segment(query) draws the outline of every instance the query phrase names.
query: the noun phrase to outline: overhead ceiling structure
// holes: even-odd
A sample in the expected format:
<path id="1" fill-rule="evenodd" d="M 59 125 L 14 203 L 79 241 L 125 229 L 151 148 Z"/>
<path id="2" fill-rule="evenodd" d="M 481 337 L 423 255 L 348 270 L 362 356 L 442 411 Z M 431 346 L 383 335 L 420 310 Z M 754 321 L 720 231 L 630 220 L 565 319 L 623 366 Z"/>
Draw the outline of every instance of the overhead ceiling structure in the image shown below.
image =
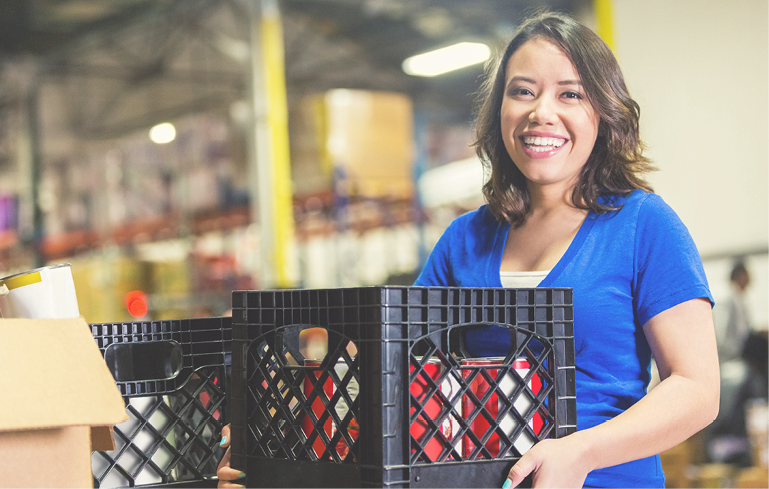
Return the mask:
<path id="1" fill-rule="evenodd" d="M 226 105 L 248 94 L 248 0 L 3 0 L 0 4 L 0 69 L 21 60 L 34 64 L 33 76 L 62 93 L 68 107 L 65 123 L 81 138 L 109 138 L 176 116 Z M 429 79 L 414 78 L 402 72 L 401 64 L 408 56 L 461 41 L 481 41 L 497 49 L 526 14 L 543 7 L 574 14 L 589 8 L 590 0 L 283 0 L 279 2 L 282 13 L 285 42 L 286 77 L 289 96 L 338 88 L 395 90 L 410 94 L 416 101 L 454 109 L 465 116 L 471 107 L 473 93 L 478 89 L 482 68 L 477 66 Z"/>

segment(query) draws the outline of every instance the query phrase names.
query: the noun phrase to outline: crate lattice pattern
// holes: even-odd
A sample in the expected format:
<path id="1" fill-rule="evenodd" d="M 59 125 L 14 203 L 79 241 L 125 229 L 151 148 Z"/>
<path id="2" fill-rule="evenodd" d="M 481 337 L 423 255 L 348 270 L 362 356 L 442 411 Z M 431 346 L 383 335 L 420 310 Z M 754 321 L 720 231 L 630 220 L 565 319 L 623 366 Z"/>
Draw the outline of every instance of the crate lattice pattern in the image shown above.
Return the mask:
<path id="1" fill-rule="evenodd" d="M 130 343 L 177 342 L 183 351 L 181 370 L 174 378 L 116 382 L 124 398 L 129 419 L 113 428 L 116 450 L 92 453 L 92 467 L 95 487 L 105 488 L 154 486 L 160 484 L 183 483 L 196 483 L 213 478 L 223 451 L 219 446 L 222 427 L 227 423 L 226 394 L 231 333 L 229 318 L 200 319 L 123 323 L 91 324 L 92 333 L 103 355 L 111 345 Z"/>
<path id="2" fill-rule="evenodd" d="M 348 386 L 359 382 L 357 361 L 343 348 L 329 352 L 325 360 L 337 368 L 325 368 L 324 364 L 316 366 L 290 364 L 286 350 L 279 353 L 267 346 L 266 342 L 256 341 L 248 356 L 249 370 L 252 374 L 248 379 L 249 431 L 257 441 L 251 455 L 301 460 L 328 461 L 338 463 L 355 462 L 357 450 L 356 435 L 358 420 L 357 394 L 349 392 Z"/>
<path id="3" fill-rule="evenodd" d="M 453 355 L 443 353 L 427 336 L 415 344 L 424 343 L 423 348 L 412 348 L 410 356 L 410 426 L 422 426 L 425 431 L 415 438 L 413 427 L 410 433 L 412 463 L 423 463 L 504 458 L 518 458 L 536 442 L 549 436 L 555 427 L 555 416 L 548 404 L 548 398 L 553 393 L 554 383 L 550 365 L 554 365 L 551 343 L 525 330 L 520 332 L 526 339 L 517 349 L 493 366 L 463 366 L 460 359 Z M 513 365 L 514 361 L 525 359 L 529 366 L 528 371 L 522 375 Z M 482 380 L 487 387 L 481 394 L 473 388 L 473 381 Z M 432 359 L 439 372 L 428 372 L 427 359 Z M 535 431 L 532 422 L 536 415 L 542 423 Z M 483 422 L 481 432 L 472 426 L 475 420 Z M 421 386 L 418 397 L 414 395 L 414 385 Z M 539 386 L 534 390 L 531 383 L 535 377 Z M 413 350 L 428 352 L 420 356 L 414 355 Z"/>
<path id="4" fill-rule="evenodd" d="M 520 457 L 522 453 L 515 442 L 520 439 L 530 440 L 523 446 L 530 447 L 536 441 L 546 438 L 555 427 L 554 413 L 548 408 L 547 400 L 553 391 L 554 375 L 549 371 L 554 364 L 550 342 L 527 331 L 521 331 L 527 339 L 498 366 L 491 368 L 461 366 L 459 357 L 444 353 L 428 336 L 411 342 L 409 386 L 424 385 L 418 395 L 410 394 L 410 423 L 425 426 L 418 439 L 410 432 L 411 462 L 416 464 L 465 460 Z M 249 456 L 344 463 L 356 461 L 357 444 L 350 434 L 358 424 L 359 415 L 357 400 L 347 392 L 351 381 L 361 382 L 357 363 L 360 357 L 351 357 L 345 349 L 338 349 L 327 354 L 325 368 L 291 365 L 286 350 L 279 353 L 258 338 L 248 352 L 249 377 L 247 382 L 248 430 L 256 442 Z M 470 386 L 477 376 L 482 378 L 490 387 L 479 399 Z M 511 365 L 514 359 L 526 358 L 530 366 L 529 372 L 522 377 Z M 478 436 L 469 425 L 477 418 L 486 420 L 489 429 Z M 438 376 L 426 371 L 426 361 L 431 358 L 440 366 Z M 502 391 L 503 379 L 512 377 L 517 387 L 512 391 Z M 543 427 L 535 432 L 530 424 L 536 413 L 543 419 Z M 496 396 L 502 406 L 494 413 L 488 408 L 489 398 Z M 511 418 L 517 426 L 511 433 L 501 427 L 503 420 Z M 447 435 L 441 426 L 452 421 L 460 429 Z M 528 412 L 518 412 L 516 406 L 520 398 L 527 398 Z M 492 451 L 488 449 L 489 438 L 499 438 L 499 449 Z M 466 454 L 462 453 L 462 441 L 471 441 L 475 448 Z M 531 379 L 536 376 L 542 384 L 535 394 L 530 386 Z M 463 415 L 461 404 L 465 398 L 473 405 L 472 410 Z M 440 388 L 450 381 L 455 391 L 448 395 Z M 345 416 L 340 416 L 337 407 L 341 404 L 351 407 Z M 329 365 L 344 365 L 342 376 Z M 413 351 L 426 351 L 426 355 L 415 355 Z M 321 387 L 330 383 L 333 391 Z M 322 402 L 322 409 L 312 407 Z M 335 336 L 334 331 L 328 330 L 329 336 Z M 308 381 L 312 388 L 307 392 Z"/>

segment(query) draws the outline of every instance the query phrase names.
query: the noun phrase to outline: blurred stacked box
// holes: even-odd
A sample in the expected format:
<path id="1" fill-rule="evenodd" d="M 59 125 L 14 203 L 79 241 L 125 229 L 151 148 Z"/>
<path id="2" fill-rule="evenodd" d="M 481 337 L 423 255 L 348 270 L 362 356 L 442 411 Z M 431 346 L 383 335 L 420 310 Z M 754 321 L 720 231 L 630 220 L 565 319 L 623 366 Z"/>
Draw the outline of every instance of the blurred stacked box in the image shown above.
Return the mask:
<path id="1" fill-rule="evenodd" d="M 410 198 L 413 194 L 413 124 L 412 105 L 409 97 L 398 93 L 339 89 L 320 94 L 307 95 L 291 108 L 292 133 L 291 148 L 294 191 L 298 197 L 332 192 L 346 195 L 373 198 Z M 339 184 L 344 188 L 334 188 Z"/>

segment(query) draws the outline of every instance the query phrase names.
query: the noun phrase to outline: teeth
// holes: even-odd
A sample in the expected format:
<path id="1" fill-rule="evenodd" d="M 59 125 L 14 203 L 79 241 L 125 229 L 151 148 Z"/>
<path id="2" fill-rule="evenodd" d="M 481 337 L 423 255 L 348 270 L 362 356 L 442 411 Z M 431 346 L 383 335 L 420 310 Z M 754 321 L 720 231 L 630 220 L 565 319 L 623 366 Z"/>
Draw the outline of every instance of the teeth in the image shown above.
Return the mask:
<path id="1" fill-rule="evenodd" d="M 551 149 L 560 147 L 565 143 L 565 139 L 546 137 L 524 137 L 523 139 L 525 144 L 532 150 L 537 151 L 547 151 Z"/>

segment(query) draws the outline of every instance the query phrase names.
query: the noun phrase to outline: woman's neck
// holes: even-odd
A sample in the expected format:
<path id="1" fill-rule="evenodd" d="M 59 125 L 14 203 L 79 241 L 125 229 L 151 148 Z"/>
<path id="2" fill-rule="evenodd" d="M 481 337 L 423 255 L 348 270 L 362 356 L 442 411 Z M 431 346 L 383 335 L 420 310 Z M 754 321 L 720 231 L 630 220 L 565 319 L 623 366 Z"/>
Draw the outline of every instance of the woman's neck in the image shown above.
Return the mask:
<path id="1" fill-rule="evenodd" d="M 530 208 L 529 215 L 535 214 L 544 215 L 580 209 L 573 203 L 573 194 L 574 186 L 570 185 L 566 187 L 553 185 L 543 186 L 530 183 L 528 187 L 530 199 Z"/>

